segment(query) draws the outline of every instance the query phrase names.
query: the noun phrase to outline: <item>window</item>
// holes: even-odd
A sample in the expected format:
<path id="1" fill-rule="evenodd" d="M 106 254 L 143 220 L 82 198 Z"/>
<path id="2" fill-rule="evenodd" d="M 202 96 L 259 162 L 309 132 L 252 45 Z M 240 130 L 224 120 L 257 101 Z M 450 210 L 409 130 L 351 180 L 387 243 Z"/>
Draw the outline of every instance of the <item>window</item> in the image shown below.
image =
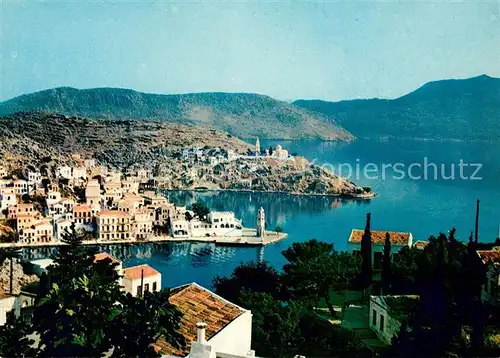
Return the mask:
<path id="1" fill-rule="evenodd" d="M 146 283 L 144 286 L 144 290 L 145 292 L 149 292 L 149 283 Z"/>
<path id="2" fill-rule="evenodd" d="M 380 317 L 380 331 L 383 332 L 384 330 L 384 319 L 385 319 L 384 315 L 381 314 Z"/>
<path id="3" fill-rule="evenodd" d="M 157 282 L 153 282 L 152 286 L 152 290 L 155 291 L 157 291 Z"/>
<path id="4" fill-rule="evenodd" d="M 136 293 L 137 291 L 137 296 L 141 296 L 142 294 L 142 289 L 141 285 L 139 285 L 138 284 L 137 289 Z"/>
<path id="5" fill-rule="evenodd" d="M 372 325 L 373 327 L 377 327 L 377 311 L 373 309 L 372 312 Z"/>

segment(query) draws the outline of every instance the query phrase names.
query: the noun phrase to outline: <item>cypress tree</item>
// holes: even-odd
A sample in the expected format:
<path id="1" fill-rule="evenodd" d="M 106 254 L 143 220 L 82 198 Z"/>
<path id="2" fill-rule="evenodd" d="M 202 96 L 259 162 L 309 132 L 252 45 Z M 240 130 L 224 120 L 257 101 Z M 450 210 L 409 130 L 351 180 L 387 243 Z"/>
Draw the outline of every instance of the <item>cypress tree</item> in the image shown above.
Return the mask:
<path id="1" fill-rule="evenodd" d="M 387 294 L 390 289 L 391 283 L 391 247 L 390 236 L 389 232 L 386 232 L 383 257 L 381 278 L 382 280 L 383 294 Z"/>
<path id="2" fill-rule="evenodd" d="M 362 281 L 364 288 L 368 287 L 371 283 L 372 279 L 372 250 L 371 225 L 371 213 L 368 213 L 366 217 L 366 224 L 364 233 L 361 242 L 361 250 L 362 264 L 361 269 Z"/>

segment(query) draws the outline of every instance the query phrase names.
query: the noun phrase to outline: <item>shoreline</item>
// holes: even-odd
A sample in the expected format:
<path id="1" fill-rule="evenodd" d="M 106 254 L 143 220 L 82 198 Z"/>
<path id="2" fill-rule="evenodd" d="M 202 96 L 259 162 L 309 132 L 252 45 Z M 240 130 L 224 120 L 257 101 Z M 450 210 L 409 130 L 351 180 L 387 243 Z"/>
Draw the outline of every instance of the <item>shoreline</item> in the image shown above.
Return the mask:
<path id="1" fill-rule="evenodd" d="M 169 235 L 153 236 L 149 239 L 135 240 L 125 239 L 121 240 L 87 240 L 82 242 L 83 245 L 98 245 L 103 246 L 120 244 L 131 245 L 148 244 L 173 242 L 182 243 L 212 243 L 221 246 L 236 246 L 251 247 L 266 246 L 280 241 L 288 237 L 287 233 L 266 230 L 264 237 L 260 238 L 254 235 L 256 231 L 255 229 L 245 228 L 242 237 L 226 237 L 220 236 L 210 237 L 176 238 Z M 47 248 L 68 245 L 62 242 L 43 242 L 41 243 L 32 243 L 28 244 L 22 243 L 0 243 L 0 249 L 7 248 L 11 249 L 38 248 Z"/>
<path id="2" fill-rule="evenodd" d="M 169 189 L 157 187 L 156 189 L 167 192 L 174 191 L 202 192 L 231 192 L 254 193 L 263 194 L 267 193 L 293 196 L 316 197 L 328 197 L 346 199 L 354 199 L 369 200 L 376 197 L 377 193 L 373 192 L 366 194 L 335 194 L 307 193 L 287 192 L 281 191 L 265 191 L 261 190 L 241 189 L 226 189 L 220 188 L 216 189 L 204 188 L 190 188 L 192 189 L 184 188 L 175 188 Z"/>

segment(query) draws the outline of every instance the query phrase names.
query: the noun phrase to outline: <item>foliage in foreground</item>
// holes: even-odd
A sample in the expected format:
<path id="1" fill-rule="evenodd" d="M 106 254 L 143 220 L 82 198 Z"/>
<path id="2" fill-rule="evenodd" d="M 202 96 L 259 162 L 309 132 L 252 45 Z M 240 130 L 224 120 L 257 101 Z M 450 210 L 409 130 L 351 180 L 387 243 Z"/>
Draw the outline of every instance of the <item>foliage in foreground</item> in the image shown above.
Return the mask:
<path id="1" fill-rule="evenodd" d="M 141 297 L 133 297 L 122 292 L 118 283 L 118 274 L 115 268 L 116 264 L 107 259 L 94 263 L 95 249 L 81 244 L 82 238 L 73 227 L 64 237 L 64 241 L 69 245 L 61 247 L 54 259 L 54 265 L 48 268 L 49 274 L 40 285 L 40 291 L 35 308 L 31 325 L 18 320 L 9 332 L 0 331 L 0 356 L 77 357 L 98 357 L 111 353 L 111 357 L 150 357 L 159 356 L 151 346 L 161 335 L 174 346 L 181 347 L 185 345 L 183 336 L 177 332 L 182 315 L 169 301 L 169 290 L 147 294 Z M 34 350 L 26 344 L 17 345 L 14 353 L 10 347 L 12 340 L 36 332 L 40 341 L 38 347 Z"/>

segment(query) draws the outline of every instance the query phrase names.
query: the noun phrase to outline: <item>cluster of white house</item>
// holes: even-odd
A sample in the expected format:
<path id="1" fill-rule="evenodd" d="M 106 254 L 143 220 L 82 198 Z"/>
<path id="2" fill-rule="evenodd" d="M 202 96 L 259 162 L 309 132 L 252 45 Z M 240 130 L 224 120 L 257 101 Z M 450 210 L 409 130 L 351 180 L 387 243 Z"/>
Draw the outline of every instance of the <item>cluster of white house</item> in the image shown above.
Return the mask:
<path id="1" fill-rule="evenodd" d="M 169 202 L 167 198 L 152 191 L 146 191 L 139 196 L 139 184 L 149 178 L 148 171 L 138 170 L 135 176 L 129 176 L 122 180 L 122 173 L 109 171 L 102 167 L 80 168 L 62 166 L 57 169 L 58 177 L 58 185 L 42 185 L 42 176 L 38 175 L 33 183 L 21 180 L 0 180 L 0 200 L 1 210 L 17 232 L 20 243 L 27 244 L 58 242 L 73 224 L 77 230 L 93 234 L 94 238 L 101 241 L 126 240 L 148 240 L 157 233 L 170 233 L 174 238 L 216 237 L 238 237 L 242 235 L 242 224 L 232 212 L 211 212 L 207 217 L 198 218 L 185 207 L 179 207 Z M 75 196 L 63 197 L 64 187 L 72 189 L 78 188 L 84 193 L 84 197 L 77 200 Z M 26 182 L 21 186 L 22 192 L 15 188 L 16 182 Z M 25 194 L 29 195 L 27 203 L 22 199 Z M 38 198 L 38 202 L 33 202 L 33 198 Z"/>
<path id="2" fill-rule="evenodd" d="M 183 348 L 174 347 L 162 338 L 151 344 L 164 357 L 214 358 L 218 357 L 245 358 L 255 357 L 255 352 L 251 350 L 252 328 L 252 312 L 226 300 L 207 289 L 195 283 L 190 283 L 171 289 L 170 303 L 176 306 L 183 314 L 179 331 L 185 338 L 187 345 Z M 146 264 L 123 268 L 120 261 L 106 253 L 100 253 L 95 256 L 94 262 L 106 260 L 117 264 L 116 268 L 119 276 L 119 282 L 125 293 L 130 293 L 133 297 L 141 296 L 146 292 L 154 292 L 162 289 L 161 273 Z M 5 325 L 7 313 L 12 310 L 18 319 L 26 319 L 30 314 L 30 308 L 34 305 L 35 295 L 22 291 L 17 295 L 13 295 L 0 291 L 0 325 Z M 53 264 L 52 260 L 44 259 L 31 262 L 35 272 L 39 275 L 46 271 L 47 267 Z"/>
<path id="3" fill-rule="evenodd" d="M 386 344 L 390 344 L 393 337 L 399 333 L 402 323 L 410 314 L 415 312 L 418 308 L 420 303 L 420 297 L 416 295 L 379 295 L 381 296 L 370 296 L 369 313 L 369 326 L 377 335 L 380 340 Z M 391 244 L 391 254 L 396 253 L 405 246 L 423 249 L 427 246 L 428 241 L 419 241 L 413 242 L 413 237 L 411 233 L 405 232 L 395 232 L 377 231 L 371 230 L 372 254 L 372 263 L 374 272 L 381 270 L 386 234 L 388 232 Z M 495 247 L 491 250 L 478 250 L 477 253 L 487 269 L 487 282 L 483 286 L 481 296 L 483 302 L 490 304 L 496 305 L 500 304 L 500 247 Z M 348 240 L 348 248 L 350 252 L 357 253 L 361 252 L 361 241 L 363 236 L 364 230 L 353 229 Z"/>
<path id="4" fill-rule="evenodd" d="M 289 160 L 293 159 L 287 150 L 282 148 L 282 146 L 278 144 L 275 148 L 272 148 L 261 150 L 260 142 L 257 137 L 253 152 L 252 150 L 251 154 L 239 154 L 230 149 L 226 151 L 219 148 L 211 148 L 189 147 L 183 149 L 181 153 L 181 158 L 193 162 L 195 161 L 213 165 L 221 163 L 234 161 L 241 158 L 245 159 L 266 158 L 270 158 L 284 160 Z"/>

